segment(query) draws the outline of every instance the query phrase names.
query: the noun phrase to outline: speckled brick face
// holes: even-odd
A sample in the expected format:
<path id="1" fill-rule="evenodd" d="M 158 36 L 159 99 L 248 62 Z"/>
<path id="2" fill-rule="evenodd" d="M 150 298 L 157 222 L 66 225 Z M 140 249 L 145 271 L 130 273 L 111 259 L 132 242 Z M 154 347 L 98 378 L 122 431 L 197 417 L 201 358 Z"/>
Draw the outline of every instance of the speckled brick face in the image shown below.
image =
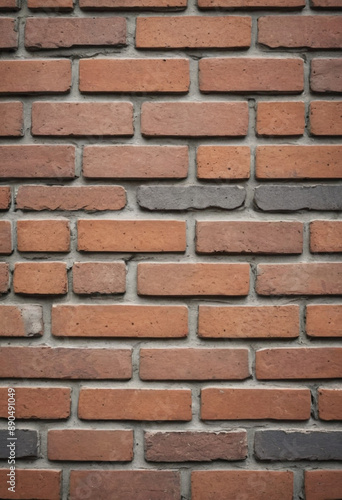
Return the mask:
<path id="1" fill-rule="evenodd" d="M 55 500 L 342 500 L 342 344 L 342 0 L 4 0 L 0 0 L 0 457 L 0 499 Z M 17 467 L 14 492 L 8 491 L 9 458 L 7 422 L 9 388 L 15 399 Z"/>

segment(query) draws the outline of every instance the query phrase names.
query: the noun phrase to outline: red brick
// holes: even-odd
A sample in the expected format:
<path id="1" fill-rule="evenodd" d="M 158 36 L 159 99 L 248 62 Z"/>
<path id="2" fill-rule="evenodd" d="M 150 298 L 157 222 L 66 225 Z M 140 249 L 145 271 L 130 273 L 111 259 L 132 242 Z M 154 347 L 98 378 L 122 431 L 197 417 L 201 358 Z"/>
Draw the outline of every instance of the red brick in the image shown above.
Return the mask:
<path id="1" fill-rule="evenodd" d="M 14 269 L 13 283 L 14 285 L 14 292 L 19 294 L 34 295 L 61 295 L 66 294 L 68 290 L 67 273 L 66 263 L 61 262 L 16 262 Z"/>
<path id="2" fill-rule="evenodd" d="M 205 338 L 295 338 L 299 336 L 299 306 L 296 305 L 284 306 L 211 306 L 199 305 L 198 336 Z"/>
<path id="3" fill-rule="evenodd" d="M 96 293 L 103 294 L 113 294 L 124 293 L 126 290 L 126 267 L 123 261 L 117 262 L 75 262 L 73 266 L 73 292 L 79 294 L 92 294 Z"/>
<path id="4" fill-rule="evenodd" d="M 241 380 L 250 377 L 248 362 L 248 349 L 198 349 L 186 348 L 184 349 L 140 349 L 140 378 L 143 380 Z"/>
<path id="5" fill-rule="evenodd" d="M 15 145 L 11 146 L 0 146 L 0 178 L 56 178 L 58 179 L 75 177 L 75 147 L 70 145 Z"/>
<path id="6" fill-rule="evenodd" d="M 69 91 L 71 87 L 71 61 L 66 59 L 42 60 L 4 60 L 0 61 L 0 73 L 2 76 L 0 80 L 0 93 L 9 93 L 30 94 L 39 93 L 43 94 L 56 93 L 64 93 Z"/>
<path id="7" fill-rule="evenodd" d="M 0 254 L 7 254 L 7 255 L 11 254 L 13 250 L 12 241 L 12 225 L 10 221 L 7 221 L 3 220 L 1 221 L 0 222 Z"/>
<path id="8" fill-rule="evenodd" d="M 0 136 L 5 137 L 19 137 L 23 135 L 23 104 L 20 102 L 2 102 L 0 105 Z"/>
<path id="9" fill-rule="evenodd" d="M 9 283 L 10 279 L 9 272 L 9 264 L 1 262 L 0 263 L 0 294 L 5 293 L 9 290 L 10 285 Z"/>
<path id="10" fill-rule="evenodd" d="M 197 177 L 204 180 L 207 179 L 248 179 L 250 175 L 250 157 L 251 155 L 249 146 L 199 146 L 197 150 Z"/>
<path id="11" fill-rule="evenodd" d="M 258 146 L 256 150 L 256 178 L 261 179 L 327 179 L 342 178 L 342 147 L 338 145 L 313 145 L 307 146 L 285 145 L 283 146 Z"/>
<path id="12" fill-rule="evenodd" d="M 324 305 L 318 304 L 316 305 L 308 305 L 306 308 L 306 334 L 313 337 L 342 337 L 342 305 Z"/>
<path id="13" fill-rule="evenodd" d="M 169 17 L 157 17 L 138 17 L 136 27 L 136 48 L 164 48 L 168 49 L 175 48 L 248 48 L 251 43 L 251 18 L 246 16 L 223 16 L 219 17 L 199 16 Z"/>
<path id="14" fill-rule="evenodd" d="M 45 346 L 37 347 L 4 347 L 0 348 L 0 378 L 20 378 L 71 379 L 80 380 L 84 379 L 97 380 L 128 380 L 132 376 L 131 353 L 130 349 L 114 349 L 106 348 L 100 349 L 78 348 L 53 348 Z"/>
<path id="15" fill-rule="evenodd" d="M 301 101 L 299 102 L 259 102 L 257 108 L 257 120 L 256 124 L 257 134 L 263 136 L 292 136 L 303 135 L 305 127 L 305 103 Z"/>
<path id="16" fill-rule="evenodd" d="M 248 295 L 249 289 L 249 264 L 243 264 L 183 263 L 148 264 L 147 263 L 138 264 L 138 295 L 171 296 L 199 296 L 203 295 L 226 296 L 241 296 Z"/>
<path id="17" fill-rule="evenodd" d="M 10 208 L 11 202 L 11 187 L 9 186 L 0 186 L 0 210 L 7 210 Z M 1 173 L 0 176 L 1 178 Z"/>
<path id="18" fill-rule="evenodd" d="M 104 389 L 82 388 L 80 392 L 78 410 L 78 418 L 88 420 L 123 420 L 166 421 L 190 421 L 192 417 L 191 390 L 151 389 Z"/>
<path id="19" fill-rule="evenodd" d="M 220 388 L 206 388 L 201 390 L 201 420 L 258 420 L 262 419 L 279 420 L 307 420 L 310 418 L 311 406 L 311 394 L 309 389 L 242 389 L 234 388 L 230 389 Z"/>
<path id="20" fill-rule="evenodd" d="M 342 221 L 317 220 L 310 222 L 310 251 L 314 253 L 335 252 L 342 252 Z"/>
<path id="21" fill-rule="evenodd" d="M 240 253 L 271 254 L 298 254 L 302 253 L 303 247 L 303 224 L 300 222 L 261 222 L 239 221 L 200 221 L 196 223 L 196 253 Z"/>
<path id="22" fill-rule="evenodd" d="M 263 295 L 342 295 L 342 263 L 326 263 L 309 263 L 287 264 L 262 264 L 258 265 L 258 272 L 256 290 L 258 294 Z"/>
<path id="23" fill-rule="evenodd" d="M 183 136 L 196 137 L 225 136 L 246 136 L 248 128 L 248 106 L 246 102 L 154 102 L 144 102 L 142 106 L 141 129 L 142 134 L 146 136 Z"/>
<path id="24" fill-rule="evenodd" d="M 18 251 L 23 252 L 70 252 L 70 228 L 69 221 L 61 219 L 59 220 L 47 219 L 45 220 L 18 220 L 17 225 L 17 243 Z"/>
<path id="25" fill-rule="evenodd" d="M 8 491 L 8 484 L 7 484 L 9 469 L 0 469 L 0 494 L 2 499 L 9 499 L 14 498 L 20 500 L 28 500 L 33 498 L 36 500 L 60 500 L 61 496 L 60 496 L 62 480 L 62 471 L 51 469 L 47 470 L 39 469 L 18 469 L 17 467 L 15 474 L 16 479 L 15 482 L 15 497 L 13 493 Z"/>
<path id="26" fill-rule="evenodd" d="M 268 499 L 277 500 L 292 500 L 293 496 L 293 472 L 289 471 L 231 470 L 211 470 L 209 471 L 193 471 L 191 474 L 191 484 L 192 500 L 225 500 L 229 498 L 234 499 L 243 499 L 264 500 Z"/>
<path id="27" fill-rule="evenodd" d="M 253 8 L 282 8 L 286 9 L 293 8 L 300 8 L 305 6 L 305 0 L 198 0 L 198 4 L 199 8 L 207 9 L 226 8 L 240 8 L 244 9 Z"/>
<path id="28" fill-rule="evenodd" d="M 326 58 L 323 59 L 317 58 L 311 61 L 310 87 L 313 92 L 342 92 L 342 80 L 340 76 L 342 72 L 342 58 L 336 58 L 332 59 Z"/>
<path id="29" fill-rule="evenodd" d="M 341 0 L 311 0 L 311 4 L 313 8 L 341 8 Z"/>
<path id="30" fill-rule="evenodd" d="M 80 46 L 121 46 L 126 44 L 126 19 L 117 17 L 99 18 L 72 18 L 52 17 L 50 18 L 28 18 L 26 22 L 25 37 L 25 46 L 30 49 L 49 49 L 68 48 Z"/>
<path id="31" fill-rule="evenodd" d="M 186 337 L 188 333 L 188 311 L 186 306 L 153 306 L 131 305 L 81 305 L 77 306 L 67 305 L 59 305 L 52 308 L 52 334 L 56 336 L 95 337 L 173 338 L 179 338 Z"/>
<path id="32" fill-rule="evenodd" d="M 0 49 L 4 50 L 11 49 L 17 49 L 18 45 L 18 35 L 16 25 L 16 20 L 13 18 L 2 18 L 0 21 Z"/>
<path id="33" fill-rule="evenodd" d="M 134 132 L 133 127 L 133 104 L 126 102 L 35 102 L 32 106 L 32 135 L 41 136 L 132 136 Z"/>
<path id="34" fill-rule="evenodd" d="M 124 145 L 120 146 L 85 146 L 83 153 L 83 176 L 87 178 L 121 178 L 125 179 L 174 178 L 186 178 L 188 174 L 188 166 L 189 162 L 188 153 L 188 148 L 185 146 L 141 146 Z"/>
<path id="35" fill-rule="evenodd" d="M 37 9 L 48 10 L 53 9 L 51 10 L 65 11 L 72 10 L 73 8 L 73 0 L 27 0 L 27 4 L 29 9 Z"/>
<path id="36" fill-rule="evenodd" d="M 133 431 L 129 430 L 103 430 L 81 429 L 66 429 L 62 430 L 48 430 L 48 459 L 60 461 L 104 461 L 113 462 L 120 461 L 125 462 L 133 460 Z"/>
<path id="37" fill-rule="evenodd" d="M 78 251 L 99 252 L 184 252 L 186 248 L 186 223 L 182 221 L 168 220 L 90 220 L 78 220 Z"/>
<path id="38" fill-rule="evenodd" d="M 310 131 L 312 135 L 323 136 L 342 136 L 342 101 L 334 101 L 330 102 L 324 101 L 313 101 L 310 105 Z M 342 24 L 341 26 L 341 35 L 342 33 Z"/>
<path id="39" fill-rule="evenodd" d="M 0 337 L 26 337 L 41 336 L 43 333 L 43 326 L 42 307 L 38 305 L 0 305 Z"/>
<path id="40" fill-rule="evenodd" d="M 79 0 L 80 8 L 87 9 L 133 9 L 137 10 L 162 9 L 184 9 L 187 5 L 187 0 L 118 0 Z"/>
<path id="41" fill-rule="evenodd" d="M 180 500 L 180 476 L 178 471 L 158 470 L 100 470 L 92 469 L 90 470 L 72 470 L 70 474 L 70 500 L 80 500 L 84 498 L 84 491 L 87 496 L 90 494 L 89 500 L 97 499 L 126 500 L 143 500 L 147 499 Z"/>
<path id="42" fill-rule="evenodd" d="M 15 387 L 15 417 L 18 419 L 67 419 L 70 415 L 71 393 L 71 389 L 67 387 Z M 8 387 L 0 387 L 0 417 L 7 418 L 8 414 L 7 399 L 8 391 Z"/>
<path id="43" fill-rule="evenodd" d="M 256 352 L 256 377 L 261 380 L 311 379 L 317 379 L 342 378 L 342 348 L 306 348 L 285 348 L 263 349 Z"/>
<path id="44" fill-rule="evenodd" d="M 305 471 L 305 496 L 306 500 L 319 500 L 334 499 L 338 500 L 341 496 L 342 488 L 342 470 L 311 470 L 309 471 Z"/>
<path id="45" fill-rule="evenodd" d="M 227 461 L 236 460 L 244 460 L 248 454 L 247 439 L 247 433 L 243 430 L 235 430 L 227 432 L 199 432 L 195 431 L 175 432 L 145 432 L 144 438 L 145 444 L 145 458 L 148 461 L 161 462 L 175 462 L 225 460 Z"/>
<path id="46" fill-rule="evenodd" d="M 79 87 L 81 92 L 149 92 L 158 93 L 169 92 L 173 93 L 178 92 L 184 93 L 189 91 L 190 82 L 189 63 L 189 59 L 167 59 L 86 59 L 80 61 L 80 83 Z"/>
<path id="47" fill-rule="evenodd" d="M 304 77 L 303 60 L 298 58 L 284 59 L 286 58 L 237 58 L 205 58 L 199 61 L 199 87 L 202 92 L 277 92 L 287 92 L 299 93 L 303 91 L 304 85 Z"/>
<path id="48" fill-rule="evenodd" d="M 18 10 L 19 8 L 19 1 L 17 0 L 0 0 L 0 10 Z"/>
<path id="49" fill-rule="evenodd" d="M 319 418 L 326 421 L 337 420 L 342 420 L 342 389 L 326 389 L 322 388 L 318 390 L 318 406 Z"/>
<path id="50" fill-rule="evenodd" d="M 336 49 L 342 47 L 342 19 L 338 16 L 314 16 L 310 15 L 302 16 L 267 16 L 259 18 L 258 23 L 258 42 L 261 44 L 271 48 L 302 48 L 302 47 L 314 49 Z"/>

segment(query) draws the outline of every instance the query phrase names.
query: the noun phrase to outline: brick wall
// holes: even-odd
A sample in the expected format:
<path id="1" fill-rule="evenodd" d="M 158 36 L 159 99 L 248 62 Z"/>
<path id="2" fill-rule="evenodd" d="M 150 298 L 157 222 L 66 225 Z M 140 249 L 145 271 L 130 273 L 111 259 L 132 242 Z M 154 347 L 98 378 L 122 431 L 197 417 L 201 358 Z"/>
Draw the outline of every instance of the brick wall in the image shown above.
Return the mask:
<path id="1" fill-rule="evenodd" d="M 342 377 L 342 141 L 342 33 L 341 0 L 261 0 L 164 0 L 27 0 L 0 0 L 0 256 L 0 498 L 64 500 L 342 500 L 342 387 L 337 380 Z M 16 389 L 16 493 L 7 492 L 7 388 Z"/>

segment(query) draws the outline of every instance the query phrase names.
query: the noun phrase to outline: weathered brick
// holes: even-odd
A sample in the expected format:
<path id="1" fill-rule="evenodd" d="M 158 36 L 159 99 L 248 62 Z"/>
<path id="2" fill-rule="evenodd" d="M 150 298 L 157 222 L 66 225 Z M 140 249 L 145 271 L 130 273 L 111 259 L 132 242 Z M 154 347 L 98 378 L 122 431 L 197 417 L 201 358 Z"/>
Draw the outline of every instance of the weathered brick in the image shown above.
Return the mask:
<path id="1" fill-rule="evenodd" d="M 96 293 L 103 294 L 113 294 L 124 293 L 126 290 L 126 267 L 124 261 L 119 261 L 117 262 L 75 262 L 73 266 L 73 289 L 74 293 L 87 295 Z"/>
<path id="2" fill-rule="evenodd" d="M 182 221 L 167 220 L 78 220 L 78 251 L 105 252 L 184 252 L 186 248 L 186 223 Z"/>
<path id="3" fill-rule="evenodd" d="M 147 263 L 138 264 L 138 295 L 167 296 L 199 296 L 203 295 L 224 296 L 241 296 L 248 295 L 249 289 L 249 264 L 182 263 L 149 264 Z"/>
<path id="4" fill-rule="evenodd" d="M 293 472 L 289 471 L 233 470 L 211 470 L 209 471 L 193 471 L 191 474 L 191 484 L 192 500 L 225 500 L 228 498 L 236 499 L 241 498 L 253 498 L 253 500 L 266 500 L 272 498 L 272 500 L 292 500 L 293 496 Z"/>
<path id="5" fill-rule="evenodd" d="M 43 317 L 42 306 L 38 305 L 0 305 L 0 337 L 32 337 L 41 336 L 43 333 Z"/>
<path id="6" fill-rule="evenodd" d="M 250 157 L 251 155 L 249 146 L 199 146 L 197 150 L 197 177 L 204 180 L 217 179 L 248 179 L 250 175 Z"/>
<path id="7" fill-rule="evenodd" d="M 52 9 L 50 10 L 66 11 L 73 10 L 74 5 L 73 4 L 73 0 L 27 0 L 27 4 L 29 9 L 41 9 L 45 11 Z"/>
<path id="8" fill-rule="evenodd" d="M 303 135 L 305 127 L 305 103 L 302 101 L 299 102 L 295 101 L 293 102 L 259 102 L 257 108 L 257 117 L 256 126 L 257 134 L 261 136 L 292 136 Z"/>
<path id="9" fill-rule="evenodd" d="M 227 461 L 238 460 L 244 460 L 247 455 L 247 435 L 245 430 L 235 430 L 227 432 L 197 432 L 193 431 L 177 432 L 144 432 L 145 459 L 148 461 L 157 462 L 171 462 L 204 461 L 223 460 Z"/>
<path id="10" fill-rule="evenodd" d="M 128 102 L 45 102 L 35 102 L 32 106 L 32 135 L 41 136 L 132 136 L 134 132 L 133 127 L 133 105 Z"/>
<path id="11" fill-rule="evenodd" d="M 133 460 L 133 430 L 103 430 L 81 429 L 64 429 L 62 430 L 48 430 L 48 459 L 58 461 L 103 461 L 114 462 L 118 461 L 125 462 Z"/>
<path id="12" fill-rule="evenodd" d="M 198 0 L 198 7 L 204 9 L 210 9 L 225 8 L 229 9 L 234 8 L 240 8 L 244 9 L 253 8 L 253 9 L 260 8 L 282 8 L 286 9 L 293 8 L 301 8 L 305 6 L 305 0 Z"/>
<path id="13" fill-rule="evenodd" d="M 342 80 L 340 76 L 342 72 L 342 58 L 336 58 L 332 59 L 328 58 L 316 58 L 311 61 L 310 83 L 310 87 L 313 92 L 342 92 Z"/>
<path id="14" fill-rule="evenodd" d="M 206 137 L 215 136 L 219 137 L 232 136 L 246 136 L 248 129 L 248 107 L 247 102 L 241 102 L 238 101 L 234 102 L 143 102 L 141 110 L 141 131 L 143 136 L 156 136 L 175 137 L 179 136 L 192 137 Z"/>
<path id="15" fill-rule="evenodd" d="M 16 20 L 13 18 L 0 18 L 0 50 L 10 50 L 18 48 L 18 36 L 16 24 Z"/>
<path id="16" fill-rule="evenodd" d="M 261 222 L 239 221 L 197 221 L 196 226 L 196 252 L 201 253 L 244 253 L 267 254 L 298 254 L 302 253 L 303 247 L 303 224 L 300 222 Z"/>
<path id="17" fill-rule="evenodd" d="M 342 305 L 328 305 L 318 304 L 316 305 L 307 305 L 306 310 L 306 334 L 313 337 L 342 337 Z"/>
<path id="18" fill-rule="evenodd" d="M 335 252 L 342 252 L 342 221 L 317 220 L 310 222 L 310 251 L 314 253 Z"/>
<path id="19" fill-rule="evenodd" d="M 198 336 L 205 338 L 295 338 L 299 336 L 299 307 L 295 305 L 286 306 L 211 306 L 199 305 Z"/>
<path id="20" fill-rule="evenodd" d="M 116 9 L 126 9 L 145 10 L 168 9 L 172 10 L 177 9 L 182 9 L 186 8 L 187 4 L 187 0 L 119 0 L 79 0 L 79 4 L 81 8 L 86 9 L 99 9 L 103 10 Z"/>
<path id="21" fill-rule="evenodd" d="M 9 93 L 28 94 L 32 94 L 39 93 L 43 94 L 56 93 L 65 93 L 69 91 L 71 87 L 71 61 L 66 59 L 54 59 L 52 60 L 4 60 L 0 61 L 0 73 L 2 76 L 0 82 L 0 93 L 11 94 Z"/>
<path id="22" fill-rule="evenodd" d="M 9 445 L 14 444 L 15 450 L 15 459 L 19 459 L 26 458 L 34 459 L 38 458 L 38 435 L 37 431 L 32 430 L 20 429 L 15 429 L 15 436 L 16 440 L 9 440 L 9 433 L 7 429 L 5 430 L 0 430 L 0 459 L 8 459 L 10 451 Z"/>
<path id="23" fill-rule="evenodd" d="M 318 414 L 320 419 L 325 421 L 338 420 L 342 420 L 342 389 L 328 389 L 322 388 L 318 390 Z"/>
<path id="24" fill-rule="evenodd" d="M 258 420 L 262 419 L 281 420 L 307 420 L 310 418 L 311 406 L 311 394 L 309 389 L 242 389 L 234 388 L 230 389 L 222 388 L 206 388 L 201 390 L 201 420 Z"/>
<path id="25" fill-rule="evenodd" d="M 119 500 L 140 500 L 148 499 L 179 500 L 180 496 L 180 475 L 178 471 L 158 470 L 100 470 L 93 469 L 89 470 L 72 470 L 70 474 L 70 500 L 79 500 L 83 497 L 84 485 L 91 484 L 91 489 L 86 486 L 86 491 L 90 492 L 91 498 Z M 96 476 L 96 482 L 93 481 Z"/>
<path id="26" fill-rule="evenodd" d="M 276 461 L 317 460 L 341 460 L 342 456 L 342 432 L 334 431 L 330 432 L 324 431 L 294 431 L 272 430 L 266 430 L 264 431 L 256 431 L 254 446 L 255 456 L 260 460 Z"/>
<path id="27" fill-rule="evenodd" d="M 62 262 L 19 262 L 15 263 L 13 280 L 14 292 L 19 294 L 34 295 L 62 295 L 68 293 L 67 271 L 66 264 Z"/>
<path id="28" fill-rule="evenodd" d="M 1 262 L 0 263 L 0 294 L 5 293 L 9 290 L 10 284 L 9 268 L 9 264 Z"/>
<path id="29" fill-rule="evenodd" d="M 188 166 L 189 162 L 188 153 L 188 148 L 185 146 L 141 146 L 123 145 L 121 146 L 88 146 L 84 148 L 83 157 L 83 175 L 87 178 L 121 178 L 125 179 L 174 178 L 186 178 L 188 174 Z"/>
<path id="30" fill-rule="evenodd" d="M 168 389 L 163 390 L 151 389 L 104 389 L 82 388 L 80 392 L 78 408 L 78 415 L 80 419 L 91 420 L 121 420 L 166 421 L 190 421 L 192 417 L 192 410 L 191 391 L 187 389 L 172 390 Z"/>
<path id="31" fill-rule="evenodd" d="M 172 349 L 140 349 L 140 369 L 139 373 L 142 380 L 240 380 L 250 377 L 248 362 L 248 349 L 194 349 L 190 348 L 178 349 Z"/>
<path id="32" fill-rule="evenodd" d="M 79 348 L 53 348 L 45 346 L 38 347 L 4 347 L 0 348 L 0 378 L 20 378 L 29 379 L 33 378 L 58 379 L 73 379 L 77 380 L 82 379 L 107 380 L 126 380 L 130 379 L 132 374 L 131 353 L 130 349 L 117 349 L 103 348 L 99 349 Z"/>
<path id="33" fill-rule="evenodd" d="M 309 263 L 287 264 L 262 264 L 258 265 L 258 271 L 256 287 L 257 293 L 261 295 L 342 295 L 342 263 L 337 263 L 327 262 L 325 263 Z"/>
<path id="34" fill-rule="evenodd" d="M 0 102 L 0 136 L 5 137 L 19 137 L 23 135 L 23 106 L 22 102 Z"/>
<path id="35" fill-rule="evenodd" d="M 329 179 L 342 178 L 342 147 L 338 145 L 311 145 L 309 146 L 285 145 L 279 146 L 258 146 L 256 149 L 256 178 L 261 179 Z"/>
<path id="36" fill-rule="evenodd" d="M 279 348 L 263 349 L 256 352 L 256 375 L 259 380 L 312 379 L 342 378 L 342 348 L 328 347 L 324 348 Z"/>
<path id="37" fill-rule="evenodd" d="M 323 136 L 342 136 L 342 101 L 313 101 L 310 105 L 310 131 L 312 135 Z M 342 23 L 341 25 L 341 37 L 342 35 Z"/>
<path id="38" fill-rule="evenodd" d="M 254 199 L 256 206 L 263 211 L 276 211 L 284 212 L 288 211 L 309 210 L 338 211 L 342 210 L 342 186 L 338 185 L 327 185 L 305 186 L 295 186 L 285 185 L 261 186 L 256 188 Z"/>
<path id="39" fill-rule="evenodd" d="M 47 470 L 37 469 L 16 469 L 15 478 L 15 499 L 26 500 L 34 498 L 36 500 L 60 500 L 60 495 L 62 479 L 62 471 L 51 469 Z M 7 482 L 10 471 L 9 469 L 0 469 L 0 492 L 1 498 L 6 499 L 14 498 L 12 493 L 8 491 L 8 486 Z"/>
<path id="40" fill-rule="evenodd" d="M 0 10 L 18 10 L 20 7 L 19 0 L 0 0 Z"/>
<path id="41" fill-rule="evenodd" d="M 25 37 L 25 46 L 29 49 L 48 49 L 69 48 L 81 46 L 121 46 L 126 44 L 126 20 L 120 17 L 96 18 L 76 18 L 48 17 L 46 18 L 28 18 L 26 22 Z"/>
<path id="42" fill-rule="evenodd" d="M 52 307 L 52 334 L 56 336 L 95 337 L 120 337 L 165 338 L 179 338 L 186 337 L 188 333 L 188 309 L 184 306 L 154 306 L 132 305 L 57 305 Z"/>
<path id="43" fill-rule="evenodd" d="M 138 17 L 136 27 L 136 47 L 141 48 L 162 49 L 183 48 L 201 49 L 208 48 L 248 48 L 251 43 L 251 18 L 246 16 L 217 16 L 213 17 L 205 16 L 186 16 L 182 17 Z"/>
<path id="44" fill-rule="evenodd" d="M 158 93 L 169 92 L 173 93 L 177 92 L 184 93 L 189 91 L 190 81 L 189 60 L 185 59 L 167 59 L 86 59 L 80 61 L 80 83 L 79 87 L 81 92 L 149 92 Z"/>
<path id="45" fill-rule="evenodd" d="M 199 65 L 199 87 L 202 92 L 272 92 L 299 93 L 303 91 L 304 85 L 304 71 L 303 60 L 298 58 L 284 59 L 286 58 L 205 58 L 200 60 Z"/>
<path id="46" fill-rule="evenodd" d="M 7 210 L 10 208 L 11 202 L 11 187 L 9 186 L 0 186 L 0 210 Z M 1 174 L 0 172 L 0 176 L 1 178 Z M 1 148 L 0 151 L 1 153 Z"/>
<path id="47" fill-rule="evenodd" d="M 15 145 L 5 146 L 0 146 L 0 178 L 55 178 L 60 179 L 75 178 L 75 147 L 70 145 Z"/>
<path id="48" fill-rule="evenodd" d="M 342 47 L 342 19 L 338 16 L 314 16 L 310 15 L 304 16 L 295 16 L 266 16 L 258 19 L 258 42 L 261 44 L 271 48 L 298 48 L 323 49 L 337 49 Z"/>
<path id="49" fill-rule="evenodd" d="M 337 499 L 341 497 L 342 487 L 342 470 L 305 470 L 305 496 L 306 500 L 325 500 L 326 498 Z M 318 3 L 318 0 L 314 3 Z"/>
<path id="50" fill-rule="evenodd" d="M 7 255 L 11 254 L 13 250 L 12 243 L 12 225 L 11 221 L 3 220 L 1 221 L 0 222 L 0 254 L 7 254 Z"/>
<path id="51" fill-rule="evenodd" d="M 67 419 L 70 415 L 71 393 L 71 389 L 66 387 L 15 387 L 15 415 L 16 419 Z M 8 398 L 8 387 L 0 387 L 0 418 L 7 418 L 8 414 L 7 398 Z"/>
<path id="52" fill-rule="evenodd" d="M 70 252 L 70 225 L 68 220 L 60 219 L 47 219 L 45 220 L 17 220 L 17 243 L 18 251 L 23 252 Z"/>
<path id="53" fill-rule="evenodd" d="M 201 186 L 197 185 L 183 186 L 164 186 L 156 185 L 154 186 L 142 186 L 138 188 L 137 195 L 137 201 L 141 207 L 150 210 L 178 210 L 216 208 L 230 210 L 241 207 L 245 201 L 246 193 L 245 189 L 238 186 Z"/>

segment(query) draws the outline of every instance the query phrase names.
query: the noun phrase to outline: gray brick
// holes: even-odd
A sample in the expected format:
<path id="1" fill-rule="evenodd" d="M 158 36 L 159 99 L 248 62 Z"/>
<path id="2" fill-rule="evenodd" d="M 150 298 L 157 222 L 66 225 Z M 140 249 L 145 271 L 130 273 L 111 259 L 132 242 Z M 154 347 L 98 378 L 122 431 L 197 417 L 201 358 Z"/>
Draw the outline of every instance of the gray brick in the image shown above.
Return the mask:
<path id="1" fill-rule="evenodd" d="M 16 430 L 14 438 L 18 438 L 14 441 L 15 443 L 15 459 L 24 458 L 38 458 L 38 435 L 37 431 L 29 430 Z M 8 459 L 10 450 L 8 446 L 12 441 L 11 436 L 9 436 L 7 428 L 6 430 L 0 430 L 0 459 Z"/>
<path id="2" fill-rule="evenodd" d="M 316 460 L 342 460 L 342 432 L 338 431 L 327 432 L 315 431 L 292 431 L 270 430 L 268 431 L 256 431 L 254 447 L 256 457 L 261 460 L 277 461 Z"/>
<path id="3" fill-rule="evenodd" d="M 139 188 L 137 198 L 140 206 L 149 210 L 178 210 L 197 209 L 218 208 L 231 210 L 241 207 L 245 200 L 246 194 L 245 189 L 238 186 L 193 186 L 144 186 Z"/>
<path id="4" fill-rule="evenodd" d="M 256 205 L 260 210 L 273 212 L 282 211 L 311 210 L 332 210 L 330 211 L 342 210 L 342 186 L 332 185 L 302 186 L 276 185 L 267 185 L 256 187 L 254 200 Z"/>

